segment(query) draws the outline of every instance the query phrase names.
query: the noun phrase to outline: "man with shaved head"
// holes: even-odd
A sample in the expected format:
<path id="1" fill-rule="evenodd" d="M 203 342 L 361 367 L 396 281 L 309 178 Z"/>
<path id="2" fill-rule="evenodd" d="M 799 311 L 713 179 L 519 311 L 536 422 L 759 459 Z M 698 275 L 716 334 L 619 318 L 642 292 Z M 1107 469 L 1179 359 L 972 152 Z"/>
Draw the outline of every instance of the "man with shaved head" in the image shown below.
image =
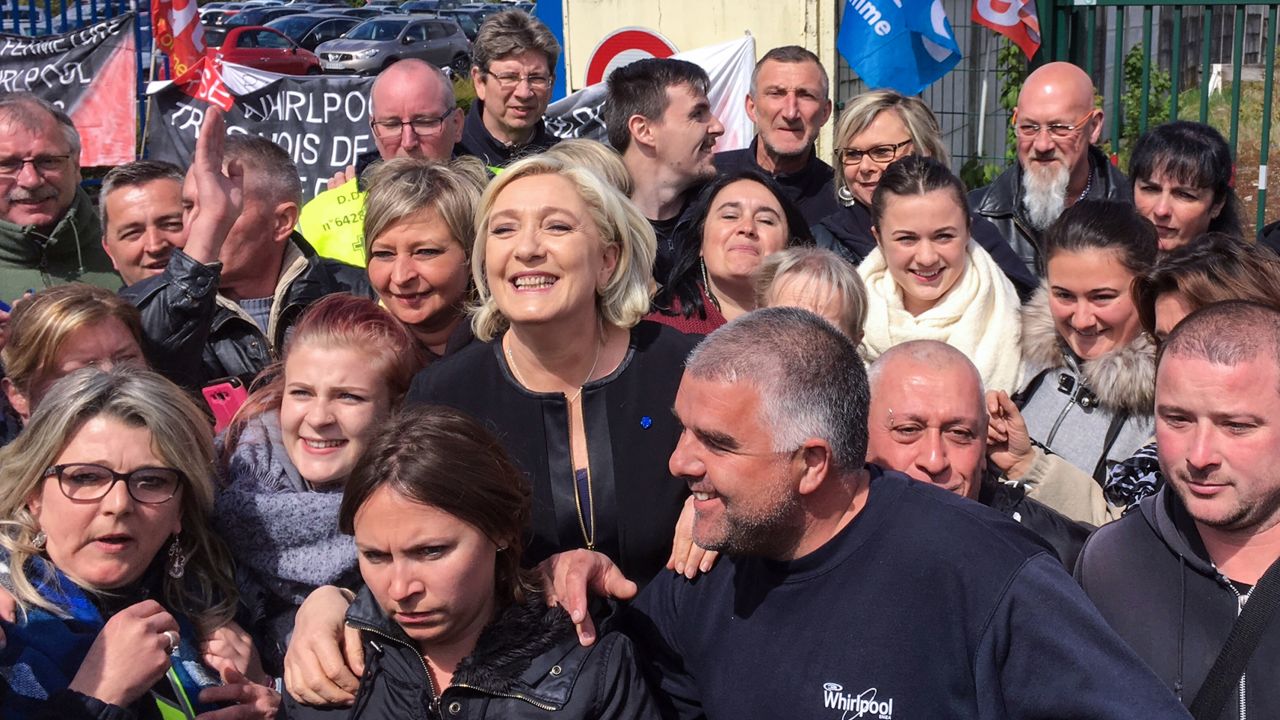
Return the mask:
<path id="1" fill-rule="evenodd" d="M 1196 717 L 1213 718 L 1280 717 L 1280 621 L 1244 617 L 1263 607 L 1248 604 L 1280 588 L 1280 558 L 1280 312 L 1257 304 L 1234 301 L 1207 306 L 1185 318 L 1166 339 L 1158 361 L 1156 388 L 1156 435 L 1159 460 L 1168 484 L 1120 519 L 1101 528 L 1084 547 L 1076 573 L 1085 590 L 1111 625 L 1188 705 L 1201 708 Z M 1238 673 L 1224 674 L 1217 688 L 1217 711 L 1203 687 L 1234 626 L 1260 623 L 1258 644 Z"/>
<path id="2" fill-rule="evenodd" d="M 939 487 L 1002 512 L 1027 527 L 1051 545 L 1067 567 L 1072 568 L 1091 527 L 1073 521 L 1026 496 L 1026 489 L 1000 482 L 997 471 L 986 462 L 987 414 L 980 374 L 964 353 L 940 341 L 922 340 L 898 344 L 879 357 L 868 370 L 871 395 L 868 419 L 868 461 Z"/>
<path id="3" fill-rule="evenodd" d="M 1103 112 L 1094 105 L 1094 85 L 1086 72 L 1067 62 L 1053 62 L 1038 68 L 1027 78 L 1021 90 L 1013 118 L 1017 143 L 1017 164 L 1007 169 L 990 186 L 973 191 L 970 198 L 974 211 L 994 222 L 1031 271 L 1044 275 L 1040 253 L 1040 233 L 1057 219 L 1064 209 L 1083 199 L 1110 199 L 1131 200 L 1130 183 L 1096 146 L 1103 126 Z"/>

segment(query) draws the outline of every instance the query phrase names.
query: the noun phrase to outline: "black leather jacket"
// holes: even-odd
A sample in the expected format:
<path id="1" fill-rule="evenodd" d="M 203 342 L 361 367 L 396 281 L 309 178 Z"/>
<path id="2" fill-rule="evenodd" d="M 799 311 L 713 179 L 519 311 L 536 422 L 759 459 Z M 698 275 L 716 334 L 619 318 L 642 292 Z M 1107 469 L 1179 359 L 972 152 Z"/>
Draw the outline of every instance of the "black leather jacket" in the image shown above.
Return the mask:
<path id="1" fill-rule="evenodd" d="M 175 249 L 164 273 L 122 289 L 119 294 L 139 309 L 142 315 L 143 351 L 155 370 L 181 386 L 195 390 L 216 379 L 237 376 L 247 388 L 254 377 L 272 361 L 293 324 L 307 306 L 326 295 L 341 292 L 374 297 L 363 269 L 319 257 L 296 232 L 286 253 L 272 314 L 273 323 L 266 334 L 233 303 L 217 295 L 221 264 L 204 265 Z"/>
<path id="2" fill-rule="evenodd" d="M 1016 162 L 988 186 L 972 191 L 969 197 L 972 212 L 985 217 L 998 228 L 1001 233 L 1034 274 L 1044 276 L 1044 270 L 1041 266 L 1040 231 L 1035 230 L 1027 219 L 1021 204 L 1022 191 L 1021 178 L 1022 172 L 1020 164 Z M 1085 199 L 1109 199 L 1132 202 L 1132 187 L 1128 179 L 1098 148 L 1091 146 L 1089 152 L 1093 177 Z"/>
<path id="3" fill-rule="evenodd" d="M 347 614 L 347 625 L 362 631 L 365 668 L 353 707 L 331 710 L 301 706 L 287 696 L 286 716 L 291 720 L 327 720 L 335 717 L 356 720 L 477 720 L 483 718 L 515 720 L 548 718 L 642 720 L 660 717 L 636 659 L 632 642 L 619 632 L 604 632 L 591 647 L 581 647 L 565 610 L 547 607 L 541 595 L 533 594 L 525 604 L 509 606 L 483 631 L 473 652 L 456 667 L 450 686 L 438 693 L 427 673 L 425 662 L 413 641 L 381 610 L 367 588 L 360 592 Z"/>
<path id="4" fill-rule="evenodd" d="M 1020 523 L 1051 545 L 1069 573 L 1074 569 L 1080 551 L 1089 535 L 1095 529 L 1090 525 L 1072 520 L 1036 500 L 1026 497 L 1027 492 L 1024 486 L 1011 485 L 1000 480 L 994 468 L 989 468 L 983 479 L 979 492 L 978 502 L 1002 513 Z"/>

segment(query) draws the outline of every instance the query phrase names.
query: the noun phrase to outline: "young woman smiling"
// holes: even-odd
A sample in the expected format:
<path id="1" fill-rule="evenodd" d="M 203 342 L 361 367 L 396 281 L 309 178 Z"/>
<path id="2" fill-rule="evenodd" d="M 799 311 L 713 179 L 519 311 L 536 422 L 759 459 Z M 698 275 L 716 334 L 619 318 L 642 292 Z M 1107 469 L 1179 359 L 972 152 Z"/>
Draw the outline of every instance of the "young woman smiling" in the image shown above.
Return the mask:
<path id="1" fill-rule="evenodd" d="M 1156 229 L 1126 202 L 1087 199 L 1071 207 L 1045 231 L 1043 251 L 1047 274 L 1046 285 L 1024 309 L 1023 354 L 1035 376 L 1014 399 L 1021 408 L 1031 439 L 1102 482 L 1110 465 L 1130 457 L 1152 435 L 1155 364 L 1155 346 L 1144 332 L 1132 293 L 1133 286 L 1151 267 L 1157 256 Z"/>
<path id="2" fill-rule="evenodd" d="M 877 246 L 858 267 L 869 297 L 862 349 L 868 363 L 896 344 L 912 340 L 930 339 L 948 343 L 965 353 L 976 365 L 986 387 L 1009 390 L 1016 388 L 1021 376 L 1021 358 L 1017 350 L 1020 334 L 1017 291 L 985 250 L 971 238 L 969 209 L 963 184 L 941 162 L 925 156 L 909 156 L 890 164 L 880 178 L 870 206 Z"/>
<path id="3" fill-rule="evenodd" d="M 268 672 L 278 673 L 296 609 L 311 590 L 324 583 L 351 587 L 356 581 L 356 558 L 349 540 L 337 533 L 336 520 L 342 489 L 364 449 L 400 400 L 420 365 L 417 347 L 402 324 L 369 300 L 339 293 L 314 303 L 299 321 L 279 368 L 245 403 L 221 440 L 223 486 L 218 494 L 216 522 L 237 561 L 242 599 L 250 614 L 249 632 L 259 640 Z"/>

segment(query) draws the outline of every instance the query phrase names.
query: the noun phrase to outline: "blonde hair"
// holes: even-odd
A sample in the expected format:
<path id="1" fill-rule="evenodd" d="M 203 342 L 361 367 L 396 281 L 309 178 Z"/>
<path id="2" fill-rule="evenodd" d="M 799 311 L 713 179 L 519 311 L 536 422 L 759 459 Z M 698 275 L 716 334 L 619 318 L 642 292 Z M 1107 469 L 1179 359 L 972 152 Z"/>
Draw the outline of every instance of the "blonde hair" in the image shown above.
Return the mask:
<path id="1" fill-rule="evenodd" d="M 164 573 L 162 593 L 165 606 L 193 620 L 205 632 L 224 624 L 232 618 L 238 598 L 229 555 L 209 524 L 214 500 L 212 429 L 204 414 L 182 390 L 151 370 L 120 365 L 106 372 L 91 367 L 78 370 L 56 382 L 31 417 L 23 433 L 0 451 L 0 548 L 6 556 L 14 599 L 24 611 L 35 606 L 65 617 L 67 611 L 40 594 L 28 574 L 28 560 L 41 552 L 34 542 L 40 528 L 26 505 L 45 479 L 45 473 L 88 420 L 104 416 L 150 431 L 154 451 L 181 474 L 180 493 L 170 502 L 181 502 L 181 533 L 178 539 L 183 553 L 189 558 L 184 577 L 178 581 Z M 103 589 L 84 587 L 88 592 L 103 593 Z"/>
<path id="2" fill-rule="evenodd" d="M 923 100 L 885 89 L 866 92 L 852 98 L 844 107 L 834 132 L 835 155 L 833 159 L 834 179 L 838 194 L 843 198 L 850 192 L 843 173 L 843 164 L 839 156 L 840 150 L 847 147 L 853 137 L 863 132 L 882 112 L 895 111 L 904 125 L 913 147 L 913 153 L 935 158 L 945 165 L 950 163 L 949 153 L 942 139 L 942 134 L 937 118 Z"/>
<path id="3" fill-rule="evenodd" d="M 856 344 L 862 337 L 868 311 L 868 296 L 864 283 L 851 265 L 831 250 L 813 247 L 796 247 L 773 253 L 765 258 L 756 277 L 755 293 L 756 307 L 770 307 L 772 294 L 785 280 L 800 280 L 810 287 L 816 284 L 824 285 L 838 301 L 842 307 L 840 329 Z"/>
<path id="4" fill-rule="evenodd" d="M 474 208 L 486 181 L 483 165 L 472 158 L 455 161 L 447 165 L 404 156 L 375 164 L 365 176 L 368 192 L 365 200 L 364 241 L 366 261 L 371 257 L 373 241 L 396 223 L 429 208 L 437 212 L 448 228 L 453 238 L 469 257 L 474 236 Z"/>
<path id="5" fill-rule="evenodd" d="M 543 154 L 564 160 L 571 165 L 585 168 L 593 172 L 628 197 L 632 194 L 634 187 L 633 179 L 618 153 L 611 147 L 594 140 L 583 138 L 573 138 L 558 142 Z"/>
<path id="6" fill-rule="evenodd" d="M 139 312 L 135 307 L 108 290 L 83 283 L 68 283 L 47 289 L 20 303 L 14 310 L 10 319 L 8 340 L 0 354 L 5 374 L 17 389 L 27 396 L 50 379 L 60 346 L 76 331 L 114 318 L 122 323 L 141 347 L 141 322 Z"/>
<path id="7" fill-rule="evenodd" d="M 650 309 L 650 285 L 656 250 L 656 238 L 651 225 L 629 199 L 590 170 L 573 165 L 563 158 L 544 154 L 522 159 L 511 165 L 493 180 L 485 190 L 476 211 L 476 237 L 471 260 L 478 305 L 473 310 L 473 332 L 482 342 L 491 340 L 507 328 L 510 323 L 497 306 L 485 277 L 485 252 L 487 241 L 487 220 L 497 198 L 513 181 L 543 175 L 555 175 L 569 181 L 586 204 L 604 247 L 619 247 L 619 258 L 612 277 L 597 293 L 597 312 L 604 321 L 624 329 L 635 326 Z"/>

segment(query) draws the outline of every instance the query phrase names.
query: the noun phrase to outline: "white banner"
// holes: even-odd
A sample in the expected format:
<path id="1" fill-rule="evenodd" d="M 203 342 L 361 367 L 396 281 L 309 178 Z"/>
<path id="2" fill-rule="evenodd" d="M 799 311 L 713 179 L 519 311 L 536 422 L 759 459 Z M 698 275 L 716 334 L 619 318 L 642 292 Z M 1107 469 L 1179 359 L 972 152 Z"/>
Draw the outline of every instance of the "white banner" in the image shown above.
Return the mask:
<path id="1" fill-rule="evenodd" d="M 717 152 L 745 148 L 754 136 L 755 129 L 745 110 L 745 99 L 750 90 L 751 75 L 755 64 L 755 45 L 753 37 L 746 35 L 740 39 L 675 54 L 672 58 L 693 62 L 707 71 L 711 81 L 709 99 L 713 111 L 726 129 L 715 148 Z M 555 135 L 562 138 L 585 137 L 607 143 L 606 130 L 600 113 L 607 93 L 606 83 L 601 82 L 582 89 L 550 105 L 545 116 L 548 128 Z"/>

